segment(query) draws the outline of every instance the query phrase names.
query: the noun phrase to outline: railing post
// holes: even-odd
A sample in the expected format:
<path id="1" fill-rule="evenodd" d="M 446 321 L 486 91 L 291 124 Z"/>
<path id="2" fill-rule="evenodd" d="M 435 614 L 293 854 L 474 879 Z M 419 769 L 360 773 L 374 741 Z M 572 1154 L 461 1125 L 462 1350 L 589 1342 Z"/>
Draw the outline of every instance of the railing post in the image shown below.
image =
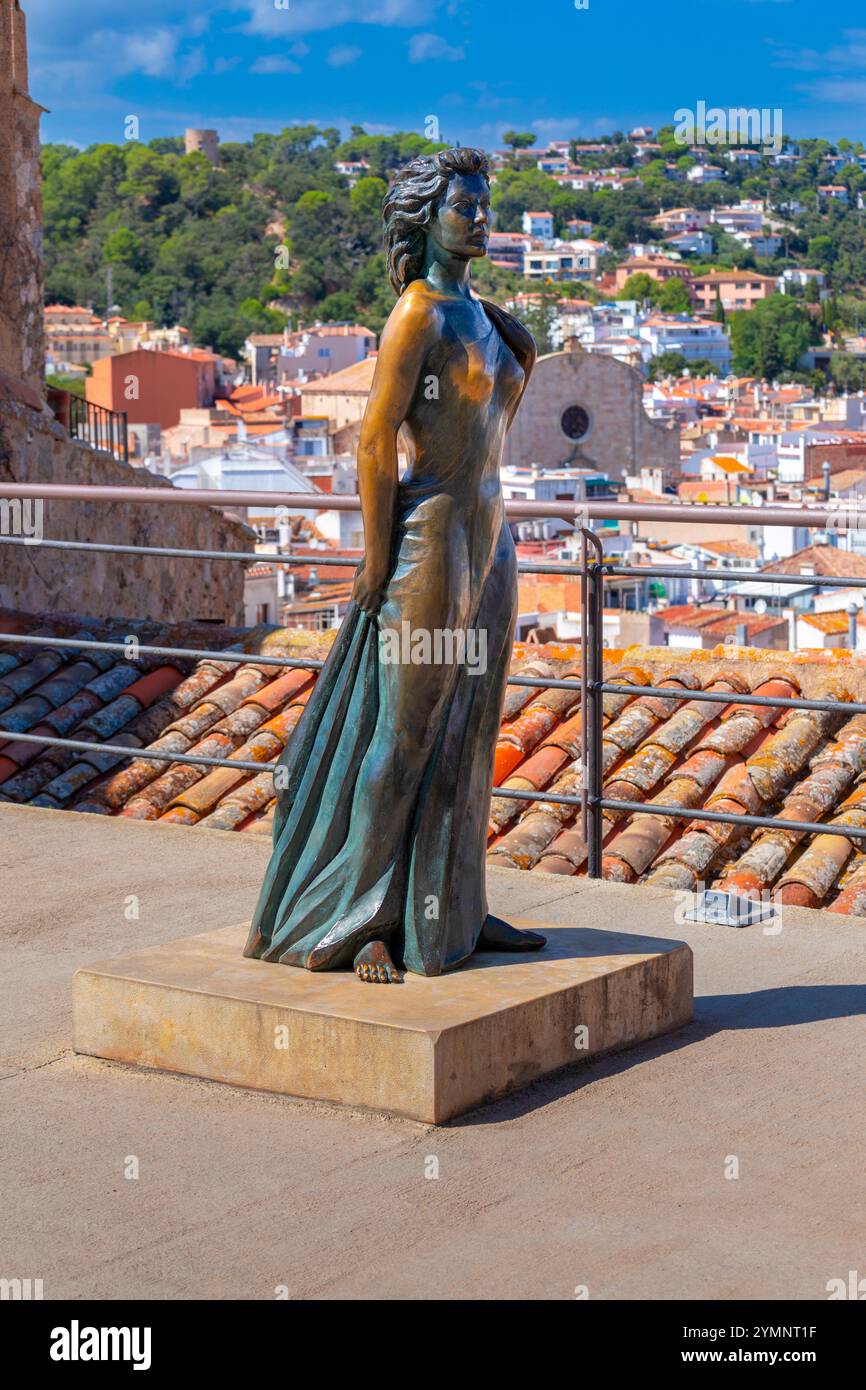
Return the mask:
<path id="1" fill-rule="evenodd" d="M 582 640 L 582 674 L 583 696 L 582 733 L 583 770 L 582 785 L 582 819 L 583 835 L 587 848 L 587 872 L 590 877 L 601 878 L 603 819 L 600 804 L 603 775 L 603 694 L 599 688 L 603 679 L 603 552 L 600 542 L 592 531 L 585 527 L 581 529 L 583 569 Z M 587 543 L 591 546 L 594 553 L 590 560 L 587 556 Z"/>

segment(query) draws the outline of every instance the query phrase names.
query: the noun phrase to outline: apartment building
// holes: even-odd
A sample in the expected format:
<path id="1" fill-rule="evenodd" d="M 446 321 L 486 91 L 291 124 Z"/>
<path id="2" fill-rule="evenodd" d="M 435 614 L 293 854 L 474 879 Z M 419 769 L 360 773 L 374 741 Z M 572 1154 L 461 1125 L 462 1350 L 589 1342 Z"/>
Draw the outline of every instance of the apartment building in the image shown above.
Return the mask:
<path id="1" fill-rule="evenodd" d="M 85 388 L 88 401 L 113 411 L 126 412 L 129 424 L 152 424 L 167 430 L 178 424 L 183 408 L 202 408 L 212 406 L 217 392 L 220 359 L 213 353 L 201 350 L 181 351 L 155 351 L 142 348 L 105 357 L 93 363 L 92 375 L 87 379 Z"/>
<path id="2" fill-rule="evenodd" d="M 600 243 L 589 241 L 568 242 L 556 241 L 549 245 L 534 245 L 525 251 L 523 259 L 523 274 L 526 279 L 536 281 L 544 280 L 589 281 L 597 272 Z"/>
<path id="3" fill-rule="evenodd" d="M 692 292 L 699 313 L 712 314 L 719 299 L 726 311 L 751 310 L 759 302 L 776 292 L 776 278 L 748 271 L 724 270 L 693 278 L 691 285 Z"/>
<path id="4" fill-rule="evenodd" d="M 761 232 L 765 219 L 765 210 L 762 202 L 753 200 L 730 206 L 724 206 L 712 209 L 709 220 L 733 235 L 742 232 Z"/>
<path id="5" fill-rule="evenodd" d="M 712 237 L 708 232 L 697 229 L 675 233 L 666 238 L 668 246 L 680 254 L 694 254 L 703 257 L 712 256 L 714 249 L 714 242 Z"/>
<path id="6" fill-rule="evenodd" d="M 643 320 L 637 328 L 637 335 L 648 347 L 647 359 L 666 353 L 680 353 L 688 363 L 701 360 L 708 361 L 719 375 L 726 376 L 731 368 L 731 345 L 725 326 L 719 323 L 699 321 L 686 314 L 654 315 Z"/>
<path id="7" fill-rule="evenodd" d="M 633 274 L 644 273 L 654 280 L 662 282 L 672 278 L 680 278 L 689 283 L 691 279 L 691 272 L 680 261 L 661 256 L 630 256 L 617 267 L 615 274 L 615 284 L 618 291 L 622 289 Z"/>
<path id="8" fill-rule="evenodd" d="M 524 254 L 531 247 L 532 239 L 529 235 L 518 232 L 494 232 L 490 233 L 488 244 L 488 256 L 492 264 L 519 274 L 523 273 Z"/>
<path id="9" fill-rule="evenodd" d="M 554 215 L 548 211 L 524 211 L 522 218 L 522 230 L 532 238 L 548 243 L 554 240 Z"/>
<path id="10" fill-rule="evenodd" d="M 657 227 L 664 233 L 673 234 L 702 229 L 708 226 L 712 219 L 709 212 L 691 207 L 682 207 L 660 212 L 652 221 L 653 226 Z"/>
<path id="11" fill-rule="evenodd" d="M 77 306 L 47 305 L 44 312 L 46 355 L 52 368 L 62 365 L 84 366 L 110 355 L 114 349 L 111 335 L 101 319 L 89 308 Z"/>

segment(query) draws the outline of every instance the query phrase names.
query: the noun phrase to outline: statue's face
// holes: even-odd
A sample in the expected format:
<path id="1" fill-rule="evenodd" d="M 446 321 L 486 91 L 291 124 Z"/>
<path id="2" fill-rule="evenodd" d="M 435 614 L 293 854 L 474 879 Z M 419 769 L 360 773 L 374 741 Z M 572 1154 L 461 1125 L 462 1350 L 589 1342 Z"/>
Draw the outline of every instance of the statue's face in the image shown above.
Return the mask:
<path id="1" fill-rule="evenodd" d="M 490 194 L 486 179 L 480 174 L 457 175 L 452 177 L 437 213 L 429 225 L 429 233 L 437 244 L 447 253 L 465 258 L 479 257 L 486 254 L 490 225 Z"/>

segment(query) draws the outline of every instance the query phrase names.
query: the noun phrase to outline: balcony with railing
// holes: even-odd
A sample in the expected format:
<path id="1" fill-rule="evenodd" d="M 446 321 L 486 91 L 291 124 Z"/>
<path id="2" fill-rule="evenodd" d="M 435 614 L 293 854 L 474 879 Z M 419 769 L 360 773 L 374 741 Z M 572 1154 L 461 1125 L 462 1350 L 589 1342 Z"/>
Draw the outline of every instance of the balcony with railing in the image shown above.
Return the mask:
<path id="1" fill-rule="evenodd" d="M 128 435 L 128 421 L 126 412 L 116 412 L 89 401 L 73 393 L 58 387 L 47 387 L 48 403 L 59 423 L 63 425 L 70 437 L 94 449 L 109 453 L 122 462 L 129 462 Z"/>

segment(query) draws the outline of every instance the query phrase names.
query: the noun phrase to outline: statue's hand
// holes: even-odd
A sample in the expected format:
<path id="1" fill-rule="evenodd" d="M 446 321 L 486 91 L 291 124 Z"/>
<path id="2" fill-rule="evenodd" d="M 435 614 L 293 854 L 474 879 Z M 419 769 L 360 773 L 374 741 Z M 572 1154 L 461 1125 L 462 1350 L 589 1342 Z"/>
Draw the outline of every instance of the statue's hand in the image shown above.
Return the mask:
<path id="1" fill-rule="evenodd" d="M 352 595 L 353 599 L 362 610 L 372 616 L 376 615 L 384 602 L 387 573 L 377 567 L 372 567 L 365 561 L 355 577 Z"/>

